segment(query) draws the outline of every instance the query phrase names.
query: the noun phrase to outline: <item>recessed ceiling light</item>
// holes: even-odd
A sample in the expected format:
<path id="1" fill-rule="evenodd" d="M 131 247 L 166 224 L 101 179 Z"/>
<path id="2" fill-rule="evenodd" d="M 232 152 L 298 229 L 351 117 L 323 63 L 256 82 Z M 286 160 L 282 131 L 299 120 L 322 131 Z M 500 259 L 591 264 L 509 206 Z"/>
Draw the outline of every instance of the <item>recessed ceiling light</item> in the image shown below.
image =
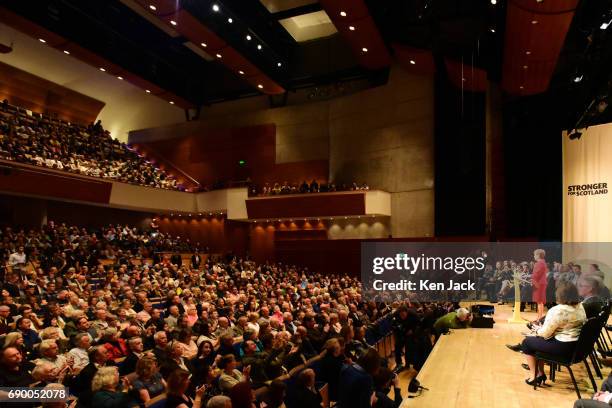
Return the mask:
<path id="1" fill-rule="evenodd" d="M 222 57 L 222 55 L 218 53 L 216 55 L 217 58 L 221 59 Z"/>
<path id="2" fill-rule="evenodd" d="M 150 6 L 149 4 L 149 8 L 154 11 L 157 9 L 156 6 L 151 4 Z"/>
<path id="3" fill-rule="evenodd" d="M 220 9 L 218 5 L 217 4 L 213 4 L 212 9 L 215 12 L 219 12 Z"/>
<path id="4" fill-rule="evenodd" d="M 528 65 L 523 65 L 523 69 L 528 69 Z"/>
<path id="5" fill-rule="evenodd" d="M 178 23 L 174 20 L 171 20 L 170 23 L 174 26 L 178 25 L 176 24 Z"/>
<path id="6" fill-rule="evenodd" d="M 522 90 L 523 88 L 524 90 L 524 86 L 521 85 L 519 88 Z"/>
<path id="7" fill-rule="evenodd" d="M 103 72 L 107 71 L 104 69 L 106 68 L 101 67 L 98 69 Z"/>
<path id="8" fill-rule="evenodd" d="M 355 27 L 351 25 L 351 26 L 348 27 L 350 31 L 355 31 Z"/>
<path id="9" fill-rule="evenodd" d="M 173 101 L 169 101 L 170 104 L 174 105 L 176 103 Z"/>
<path id="10" fill-rule="evenodd" d="M 345 17 L 347 16 L 347 13 L 344 11 L 340 11 L 340 16 Z"/>
<path id="11" fill-rule="evenodd" d="M 262 48 L 261 44 L 258 44 L 257 47 L 258 50 L 261 50 Z"/>
<path id="12" fill-rule="evenodd" d="M 368 50 L 366 47 L 363 47 L 362 49 L 362 53 L 363 51 L 364 53 L 369 51 Z"/>
<path id="13" fill-rule="evenodd" d="M 147 89 L 144 91 L 149 94 L 151 93 L 151 91 Z"/>
<path id="14" fill-rule="evenodd" d="M 282 65 L 281 61 L 280 63 L 279 61 L 277 64 L 278 67 L 281 67 Z"/>
<path id="15" fill-rule="evenodd" d="M 602 23 L 600 27 L 601 30 L 606 30 L 610 25 L 611 23 L 612 25 L 612 20 L 610 20 L 610 21 Z"/>
<path id="16" fill-rule="evenodd" d="M 229 24 L 233 23 L 233 19 L 231 17 L 227 19 L 228 23 L 231 23 Z"/>
<path id="17" fill-rule="evenodd" d="M 526 55 L 530 55 L 531 54 L 531 50 L 530 52 L 529 50 L 525 52 Z"/>
<path id="18" fill-rule="evenodd" d="M 493 33 L 495 33 L 495 28 L 490 28 L 490 32 Z"/>
<path id="19" fill-rule="evenodd" d="M 465 82 L 466 82 L 466 78 L 462 78 L 462 81 Z"/>
<path id="20" fill-rule="evenodd" d="M 534 24 L 538 24 L 538 20 L 533 20 L 532 19 L 531 24 L 536 25 Z"/>
<path id="21" fill-rule="evenodd" d="M 207 46 L 207 44 L 203 42 L 201 44 L 202 47 L 206 48 Z"/>
<path id="22" fill-rule="evenodd" d="M 574 79 L 574 82 L 577 83 L 581 82 L 583 78 L 583 77 L 581 74 L 580 76 L 576 76 Z"/>
<path id="23" fill-rule="evenodd" d="M 238 71 L 240 75 L 244 75 L 245 74 L 244 71 L 240 70 Z"/>
<path id="24" fill-rule="evenodd" d="M 68 55 L 70 55 L 70 52 L 68 50 L 64 50 L 63 52 Z"/>
<path id="25" fill-rule="evenodd" d="M 497 0 L 490 0 L 490 1 L 492 5 L 496 5 L 497 4 Z"/>
<path id="26" fill-rule="evenodd" d="M 250 41 L 252 38 L 250 35 L 246 35 L 246 39 Z"/>
<path id="27" fill-rule="evenodd" d="M 121 80 L 125 79 L 121 76 L 117 76 L 117 79 Z"/>
<path id="28" fill-rule="evenodd" d="M 259 89 L 263 89 L 263 85 L 262 84 L 258 84 L 257 86 Z"/>
<path id="29" fill-rule="evenodd" d="M 45 40 L 41 38 L 39 38 L 39 41 L 42 43 L 46 43 L 46 40 Z"/>
<path id="30" fill-rule="evenodd" d="M 410 62 L 409 60 L 410 64 L 415 65 L 416 64 L 415 60 L 410 60 Z"/>

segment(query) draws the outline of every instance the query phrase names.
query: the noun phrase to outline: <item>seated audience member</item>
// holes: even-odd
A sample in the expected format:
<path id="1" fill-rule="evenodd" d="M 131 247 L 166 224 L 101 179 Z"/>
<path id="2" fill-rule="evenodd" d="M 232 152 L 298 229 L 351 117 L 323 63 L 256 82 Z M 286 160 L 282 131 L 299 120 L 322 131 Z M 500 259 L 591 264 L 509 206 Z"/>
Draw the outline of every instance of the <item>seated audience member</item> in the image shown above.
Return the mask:
<path id="1" fill-rule="evenodd" d="M 168 343 L 168 337 L 165 331 L 159 331 L 154 334 L 155 349 L 154 347 L 153 352 L 159 364 L 161 365 L 167 357 L 166 350 Z"/>
<path id="2" fill-rule="evenodd" d="M 107 349 L 103 346 L 93 346 L 89 352 L 89 364 L 83 368 L 75 378 L 70 388 L 72 393 L 74 393 L 78 398 L 78 407 L 90 407 L 93 395 L 92 390 L 92 381 L 99 368 L 110 366 Z"/>
<path id="3" fill-rule="evenodd" d="M 34 380 L 30 373 L 34 367 L 33 363 L 24 360 L 20 351 L 14 347 L 7 347 L 2 350 L 0 362 L 0 384 L 6 387 L 27 387 L 34 382 Z"/>
<path id="4" fill-rule="evenodd" d="M 577 286 L 578 293 L 582 300 L 582 305 L 585 311 L 586 317 L 589 318 L 597 316 L 602 310 L 605 304 L 605 300 L 600 295 L 603 287 L 605 287 L 601 278 L 595 275 L 583 275 L 578 279 Z"/>
<path id="5" fill-rule="evenodd" d="M 453 312 L 448 313 L 442 317 L 438 318 L 434 324 L 434 328 L 437 334 L 441 334 L 446 333 L 451 329 L 460 329 L 468 327 L 471 321 L 472 315 L 468 310 L 464 308 L 460 308 Z"/>
<path id="6" fill-rule="evenodd" d="M 581 303 L 576 286 L 572 282 L 564 281 L 557 285 L 556 298 L 557 306 L 552 307 L 546 315 L 543 326 L 535 331 L 535 336 L 529 336 L 524 339 L 521 346 L 529 367 L 531 376 L 524 382 L 535 387 L 545 382 L 547 378 L 544 372 L 544 361 L 536 361 L 535 354 L 539 352 L 570 357 L 573 352 L 582 327 L 586 319 L 585 310 Z"/>
<path id="7" fill-rule="evenodd" d="M 73 370 L 75 374 L 78 374 L 83 368 L 89 364 L 89 359 L 88 350 L 91 345 L 91 338 L 88 333 L 80 333 L 75 336 L 74 344 L 75 342 L 75 347 L 70 350 L 68 354 L 73 361 Z"/>
<path id="8" fill-rule="evenodd" d="M 229 394 L 232 406 L 232 408 L 256 408 L 254 401 L 254 397 L 252 389 L 250 384 L 248 381 L 244 381 L 237 384 L 230 390 Z"/>
<path id="9" fill-rule="evenodd" d="M 173 371 L 168 378 L 167 390 L 167 398 L 165 408 L 202 408 L 202 397 L 206 389 L 205 385 L 197 389 L 196 388 L 195 397 L 193 400 L 186 394 L 190 384 L 190 372 L 181 369 Z"/>
<path id="10" fill-rule="evenodd" d="M 64 373 L 67 369 L 71 374 L 73 363 L 72 359 L 68 359 L 63 355 L 59 354 L 59 348 L 55 340 L 48 339 L 42 341 L 39 347 L 40 358 L 36 360 L 36 365 L 43 363 L 50 365 L 57 374 Z"/>
<path id="11" fill-rule="evenodd" d="M 218 396 L 213 396 L 208 402 L 206 405 L 206 408 L 232 408 L 231 400 L 229 397 L 221 395 L 216 395 Z M 273 408 L 275 407 L 270 407 Z"/>
<path id="12" fill-rule="evenodd" d="M 399 387 L 399 377 L 388 368 L 381 368 L 374 378 L 376 397 L 376 401 L 373 408 L 399 408 L 402 402 L 401 391 Z M 394 399 L 390 399 L 389 395 L 391 386 L 393 386 L 393 393 Z"/>
<path id="13" fill-rule="evenodd" d="M 19 332 L 11 332 L 6 334 L 4 338 L 3 349 L 10 347 L 16 348 L 21 352 L 23 356 L 27 356 L 27 351 L 24 345 L 24 340 L 22 334 Z"/>
<path id="14" fill-rule="evenodd" d="M 183 353 L 184 349 L 182 344 L 178 341 L 174 340 L 166 346 L 166 357 L 160 365 L 160 370 L 163 376 L 166 378 L 173 372 L 179 369 L 191 372 L 193 371 L 193 366 L 191 362 L 183 357 Z"/>
<path id="15" fill-rule="evenodd" d="M 166 382 L 163 378 L 159 370 L 156 360 L 151 357 L 144 357 L 138 361 L 135 368 L 137 376 L 132 385 L 139 397 L 141 403 L 145 403 L 151 399 L 163 393 L 166 388 Z"/>
<path id="16" fill-rule="evenodd" d="M 196 357 L 198 352 L 198 348 L 196 344 L 192 339 L 192 334 L 190 329 L 180 331 L 177 335 L 177 341 L 182 345 L 183 349 L 183 357 L 189 360 L 191 360 Z"/>
<path id="17" fill-rule="evenodd" d="M 248 381 L 250 377 L 250 366 L 244 367 L 242 372 L 236 369 L 237 364 L 234 355 L 228 354 L 229 355 L 222 356 L 217 365 L 222 371 L 222 372 L 219 378 L 219 387 L 223 393 L 228 394 L 231 389 L 237 384 L 243 381 Z"/>
<path id="18" fill-rule="evenodd" d="M 92 389 L 93 395 L 92 402 L 92 406 L 104 408 L 123 408 L 136 405 L 132 403 L 128 393 L 126 392 L 117 391 L 119 384 L 119 373 L 116 367 L 100 367 L 92 379 Z"/>
<path id="19" fill-rule="evenodd" d="M 116 360 L 127 356 L 128 350 L 125 340 L 120 337 L 121 333 L 117 329 L 113 328 L 107 328 L 104 333 L 100 341 L 106 348 L 109 354 L 109 358 L 112 360 Z"/>
<path id="20" fill-rule="evenodd" d="M 29 318 L 19 318 L 16 323 L 16 327 L 22 335 L 24 340 L 24 345 L 27 351 L 31 352 L 36 344 L 40 343 L 41 340 L 38 334 L 31 327 L 32 324 Z"/>
<path id="21" fill-rule="evenodd" d="M 133 337 L 128 340 L 128 346 L 129 352 L 126 358 L 119 365 L 119 370 L 121 376 L 126 375 L 131 373 L 135 371 L 137 363 L 143 356 L 144 345 L 141 337 Z"/>
<path id="22" fill-rule="evenodd" d="M 322 398 L 315 386 L 315 372 L 311 369 L 305 369 L 298 376 L 295 399 L 296 397 L 296 408 L 319 408 L 322 402 Z"/>
<path id="23" fill-rule="evenodd" d="M 340 376 L 338 398 L 338 408 L 351 408 L 355 407 L 362 408 L 371 408 L 374 397 L 374 389 L 373 378 L 378 372 L 380 368 L 381 358 L 375 350 L 371 349 L 357 361 L 358 362 L 343 366 Z"/>

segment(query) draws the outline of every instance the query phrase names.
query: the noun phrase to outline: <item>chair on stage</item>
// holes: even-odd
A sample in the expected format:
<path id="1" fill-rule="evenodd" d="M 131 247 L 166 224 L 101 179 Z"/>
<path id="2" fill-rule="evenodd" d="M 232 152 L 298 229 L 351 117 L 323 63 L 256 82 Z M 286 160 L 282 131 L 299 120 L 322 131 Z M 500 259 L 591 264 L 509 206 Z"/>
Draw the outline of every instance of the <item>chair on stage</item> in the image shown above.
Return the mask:
<path id="1" fill-rule="evenodd" d="M 568 358 L 557 355 L 538 352 L 535 356 L 537 360 L 541 360 L 550 363 L 550 377 L 551 381 L 555 381 L 556 365 L 567 367 L 579 400 L 581 397 L 579 389 L 573 372 L 570 366 L 583 362 L 585 366 L 595 393 L 597 390 L 597 386 L 591 370 L 587 360 L 593 351 L 597 339 L 602 328 L 601 323 L 601 318 L 594 317 L 587 320 L 581 330 L 573 355 Z"/>

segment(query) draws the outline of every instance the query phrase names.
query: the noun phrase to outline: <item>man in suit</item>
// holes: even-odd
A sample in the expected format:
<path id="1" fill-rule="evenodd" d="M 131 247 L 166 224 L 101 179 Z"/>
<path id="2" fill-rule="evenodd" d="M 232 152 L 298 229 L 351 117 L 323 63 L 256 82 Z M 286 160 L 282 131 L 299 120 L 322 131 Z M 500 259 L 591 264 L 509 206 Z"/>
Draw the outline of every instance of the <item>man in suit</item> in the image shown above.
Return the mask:
<path id="1" fill-rule="evenodd" d="M 192 255 L 191 259 L 192 269 L 194 269 L 199 270 L 201 263 L 202 260 L 201 257 L 198 252 L 196 252 Z"/>
<path id="2" fill-rule="evenodd" d="M 350 365 L 346 365 L 341 369 L 338 396 L 338 404 L 339 408 L 372 408 L 372 403 L 374 390 L 373 377 L 377 373 L 380 368 L 380 363 L 381 359 L 378 353 L 374 350 L 370 349 L 355 363 Z"/>
<path id="3" fill-rule="evenodd" d="M 159 331 L 154 334 L 155 349 L 154 347 L 153 352 L 157 360 L 159 366 L 161 365 L 166 358 L 166 348 L 168 344 L 168 339 L 167 335 L 165 331 Z"/>
<path id="4" fill-rule="evenodd" d="M 289 332 L 293 335 L 297 332 L 297 327 L 294 323 L 292 314 L 290 312 L 286 312 L 283 314 L 283 318 L 285 329 L 285 330 Z"/>
<path id="5" fill-rule="evenodd" d="M 80 373 L 75 378 L 71 390 L 74 394 L 78 396 L 78 407 L 90 407 L 93 396 L 92 385 L 92 381 L 99 368 L 112 364 L 109 360 L 107 349 L 101 345 L 92 347 L 89 354 L 90 363 L 82 369 Z"/>
<path id="6" fill-rule="evenodd" d="M 595 275 L 582 275 L 577 282 L 577 287 L 579 295 L 583 298 L 582 304 L 585 310 L 587 318 L 595 317 L 600 313 L 604 306 L 604 300 L 599 295 L 604 284 L 601 278 Z"/>
<path id="7" fill-rule="evenodd" d="M 9 306 L 4 305 L 0 305 L 0 335 L 7 334 L 10 330 L 9 325 L 8 327 L 10 313 L 11 311 Z"/>
<path id="8" fill-rule="evenodd" d="M 179 269 L 182 265 L 182 261 L 181 254 L 178 252 L 177 252 L 173 254 L 170 259 L 171 264 L 173 264 L 177 266 Z"/>
<path id="9" fill-rule="evenodd" d="M 131 337 L 128 342 L 129 353 L 125 359 L 120 365 L 119 370 L 120 375 L 126 375 L 131 373 L 135 371 L 138 360 L 142 358 L 143 354 L 144 346 L 143 341 L 141 337 Z"/>

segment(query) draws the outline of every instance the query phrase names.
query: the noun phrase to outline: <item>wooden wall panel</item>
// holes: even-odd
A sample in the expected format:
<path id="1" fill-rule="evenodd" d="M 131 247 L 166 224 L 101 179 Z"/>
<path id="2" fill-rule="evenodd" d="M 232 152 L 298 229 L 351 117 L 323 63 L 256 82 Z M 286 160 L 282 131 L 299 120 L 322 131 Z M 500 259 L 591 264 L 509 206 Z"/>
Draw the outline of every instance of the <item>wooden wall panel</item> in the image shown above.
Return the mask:
<path id="1" fill-rule="evenodd" d="M 8 99 L 9 103 L 40 113 L 57 114 L 58 117 L 67 121 L 87 124 L 95 120 L 105 103 L 34 75 L 11 66 L 0 62 L 0 100 Z"/>
<path id="2" fill-rule="evenodd" d="M 281 196 L 267 197 L 260 197 L 247 200 L 247 211 L 249 218 L 261 219 L 265 218 L 312 217 L 357 215 L 361 215 L 365 214 L 365 193 L 361 192 L 353 193 L 325 193 Z"/>
<path id="3" fill-rule="evenodd" d="M 19 165 L 2 161 L 0 175 L 0 191 L 8 193 L 31 195 L 69 200 L 82 201 L 103 204 L 109 203 L 112 186 L 110 182 L 75 177 L 69 174 L 63 175 L 59 172 L 55 172 L 37 168 L 33 166 Z"/>

